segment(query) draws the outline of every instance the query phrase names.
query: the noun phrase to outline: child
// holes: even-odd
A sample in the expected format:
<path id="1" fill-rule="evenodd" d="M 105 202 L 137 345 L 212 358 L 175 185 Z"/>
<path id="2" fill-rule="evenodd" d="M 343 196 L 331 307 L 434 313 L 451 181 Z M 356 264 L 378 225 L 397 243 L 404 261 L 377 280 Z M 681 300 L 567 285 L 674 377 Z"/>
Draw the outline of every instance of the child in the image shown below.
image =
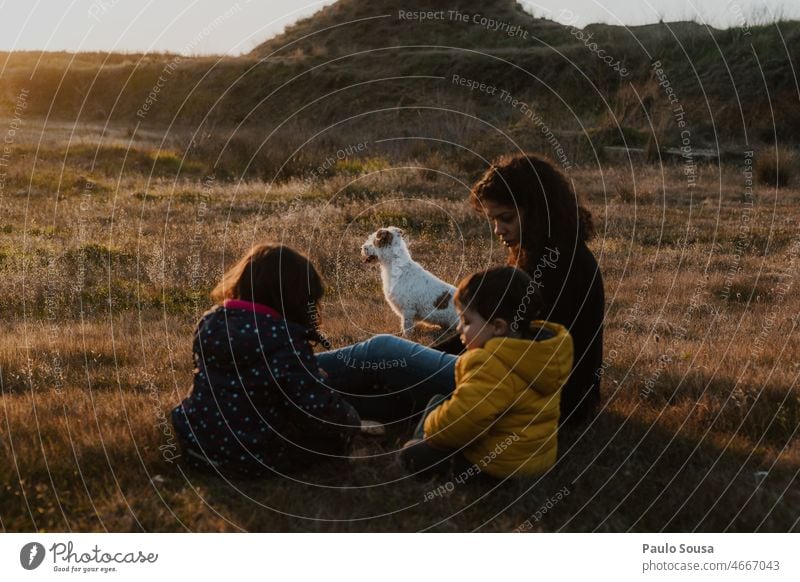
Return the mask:
<path id="1" fill-rule="evenodd" d="M 459 283 L 454 301 L 460 317 L 458 330 L 466 351 L 456 362 L 456 386 L 452 396 L 424 414 L 417 440 L 409 441 L 401 452 L 401 461 L 413 472 L 456 472 L 468 467 L 462 474 L 484 473 L 497 478 L 542 473 L 554 464 L 556 457 L 560 391 L 571 371 L 573 356 L 572 340 L 564 325 L 539 320 L 541 306 L 535 281 L 523 271 L 512 267 L 501 267 L 470 275 Z"/>
<path id="2" fill-rule="evenodd" d="M 290 248 L 276 244 L 262 244 L 256 246 L 227 272 L 211 296 L 218 304 L 203 316 L 196 329 L 193 346 L 195 368 L 193 391 L 172 412 L 172 421 L 181 442 L 186 461 L 194 467 L 245 476 L 257 477 L 272 473 L 294 473 L 318 461 L 346 453 L 351 434 L 360 428 L 360 420 L 355 410 L 335 392 L 324 385 L 310 342 L 318 340 L 316 308 L 323 294 L 322 279 L 308 259 Z"/>

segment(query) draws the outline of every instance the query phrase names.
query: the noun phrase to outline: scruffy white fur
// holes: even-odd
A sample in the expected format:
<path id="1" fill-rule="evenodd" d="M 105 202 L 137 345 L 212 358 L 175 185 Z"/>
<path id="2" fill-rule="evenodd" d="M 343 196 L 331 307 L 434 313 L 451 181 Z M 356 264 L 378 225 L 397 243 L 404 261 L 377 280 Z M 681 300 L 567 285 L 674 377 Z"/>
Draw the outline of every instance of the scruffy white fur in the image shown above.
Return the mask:
<path id="1" fill-rule="evenodd" d="M 390 226 L 373 232 L 362 246 L 362 256 L 369 262 L 378 261 L 380 264 L 384 295 L 391 307 L 401 318 L 402 333 L 405 337 L 413 330 L 415 322 L 422 321 L 442 326 L 446 329 L 455 326 L 458 321 L 458 316 L 453 303 L 455 287 L 441 280 L 427 271 L 411 258 L 401 229 Z"/>

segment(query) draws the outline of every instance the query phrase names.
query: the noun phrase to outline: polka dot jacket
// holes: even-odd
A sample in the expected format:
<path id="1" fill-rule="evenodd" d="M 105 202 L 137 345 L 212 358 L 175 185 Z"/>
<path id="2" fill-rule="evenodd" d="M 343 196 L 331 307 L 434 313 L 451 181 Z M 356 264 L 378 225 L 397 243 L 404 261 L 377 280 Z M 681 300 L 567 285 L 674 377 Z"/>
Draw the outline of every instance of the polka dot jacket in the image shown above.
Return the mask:
<path id="1" fill-rule="evenodd" d="M 206 313 L 199 323 L 193 340 L 194 380 L 192 392 L 172 412 L 172 421 L 189 464 L 254 477 L 270 474 L 296 472 L 324 459 L 346 454 L 351 437 L 361 424 L 358 414 L 340 395 L 324 384 L 310 344 L 310 334 L 307 328 L 285 320 L 272 308 L 242 301 L 228 301 Z"/>

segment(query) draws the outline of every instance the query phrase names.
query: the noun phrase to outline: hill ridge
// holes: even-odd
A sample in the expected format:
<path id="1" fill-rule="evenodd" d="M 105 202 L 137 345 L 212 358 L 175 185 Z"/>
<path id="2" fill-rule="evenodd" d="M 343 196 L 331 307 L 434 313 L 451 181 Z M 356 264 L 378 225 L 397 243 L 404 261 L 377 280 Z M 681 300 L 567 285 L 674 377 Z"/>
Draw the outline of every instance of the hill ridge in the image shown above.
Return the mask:
<path id="1" fill-rule="evenodd" d="M 251 51 L 250 56 L 263 57 L 288 51 L 297 56 L 328 56 L 352 52 L 355 47 L 373 48 L 385 44 L 387 40 L 400 36 L 405 39 L 404 44 L 436 44 L 436 39 L 445 38 L 478 48 L 492 48 L 531 43 L 534 39 L 553 38 L 566 27 L 553 21 L 534 17 L 513 0 L 498 0 L 490 4 L 473 0 L 457 2 L 450 0 L 415 0 L 409 3 L 390 0 L 367 3 L 356 0 L 339 0 L 290 26 L 283 32 L 267 40 Z"/>

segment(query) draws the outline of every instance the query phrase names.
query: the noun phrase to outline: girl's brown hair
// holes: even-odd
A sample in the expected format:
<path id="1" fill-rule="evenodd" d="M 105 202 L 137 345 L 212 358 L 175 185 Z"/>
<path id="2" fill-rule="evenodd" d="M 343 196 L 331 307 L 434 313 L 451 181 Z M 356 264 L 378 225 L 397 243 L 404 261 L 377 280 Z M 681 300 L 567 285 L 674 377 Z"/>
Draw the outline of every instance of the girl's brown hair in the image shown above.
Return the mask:
<path id="1" fill-rule="evenodd" d="M 514 207 L 519 212 L 521 229 L 520 245 L 509 258 L 509 264 L 516 264 L 523 268 L 530 266 L 543 254 L 545 246 L 553 246 L 569 255 L 579 241 L 587 241 L 593 237 L 595 230 L 591 212 L 582 205 L 565 175 L 559 171 L 551 160 L 534 154 L 515 154 L 497 158 L 473 187 L 470 194 L 470 204 L 480 212 L 485 212 L 485 201 Z"/>
<path id="2" fill-rule="evenodd" d="M 253 246 L 247 254 L 227 271 L 220 282 L 211 293 L 212 300 L 221 305 L 226 299 L 238 299 L 266 305 L 280 312 L 286 320 L 300 324 L 316 332 L 318 323 L 317 306 L 324 293 L 322 278 L 308 258 L 287 246 L 274 243 L 266 243 Z"/>

